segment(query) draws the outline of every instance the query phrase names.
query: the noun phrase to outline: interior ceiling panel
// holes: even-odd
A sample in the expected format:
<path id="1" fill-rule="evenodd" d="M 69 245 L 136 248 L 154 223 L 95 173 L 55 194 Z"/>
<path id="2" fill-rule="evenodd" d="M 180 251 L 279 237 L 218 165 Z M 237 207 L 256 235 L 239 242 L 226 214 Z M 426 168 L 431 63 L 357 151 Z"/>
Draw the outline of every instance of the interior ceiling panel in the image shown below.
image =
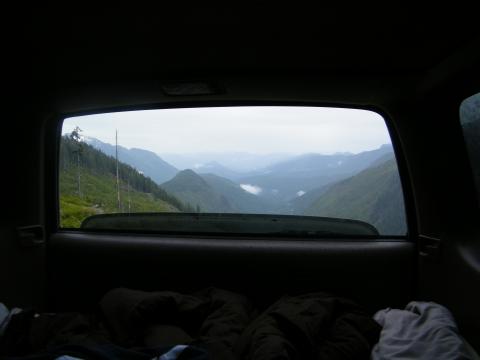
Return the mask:
<path id="1" fill-rule="evenodd" d="M 471 12 L 466 9 L 430 9 L 424 12 L 418 9 L 372 8 L 361 7 L 345 9 L 331 5 L 318 10 L 301 7 L 244 8 L 214 9 L 185 7 L 181 9 L 169 7 L 150 9 L 142 7 L 95 9 L 42 9 L 34 17 L 27 35 L 34 47 L 33 60 L 54 70 L 59 80 L 66 81 L 77 78 L 94 79 L 133 75 L 141 77 L 154 75 L 179 74 L 187 70 L 195 73 L 226 74 L 247 73 L 253 75 L 275 74 L 316 73 L 335 71 L 382 74 L 400 73 L 410 71 L 424 71 L 432 67 L 473 39 L 479 33 L 475 21 L 470 21 Z"/>

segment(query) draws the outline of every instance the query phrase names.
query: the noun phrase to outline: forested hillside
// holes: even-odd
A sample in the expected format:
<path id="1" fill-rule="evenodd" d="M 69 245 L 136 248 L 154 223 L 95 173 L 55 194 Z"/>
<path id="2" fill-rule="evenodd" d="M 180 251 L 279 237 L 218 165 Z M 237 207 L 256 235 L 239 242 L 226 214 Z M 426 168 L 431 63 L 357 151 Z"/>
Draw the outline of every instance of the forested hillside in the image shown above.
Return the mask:
<path id="1" fill-rule="evenodd" d="M 152 179 L 157 184 L 167 181 L 174 177 L 178 171 L 175 167 L 166 162 L 155 153 L 147 150 L 135 148 L 128 149 L 122 146 L 118 146 L 118 157 L 121 162 L 131 166 L 144 173 L 144 175 Z M 116 151 L 115 146 L 101 141 L 95 138 L 88 137 L 83 140 L 88 144 L 99 150 L 105 154 L 114 157 Z"/>
<path id="2" fill-rule="evenodd" d="M 193 171 L 188 169 L 179 172 L 173 179 L 162 184 L 162 187 L 181 200 L 194 206 L 197 212 L 234 212 L 232 205 L 224 195 L 217 191 L 200 176 Z"/>
<path id="3" fill-rule="evenodd" d="M 78 227 L 85 217 L 100 213 L 133 212 L 172 212 L 183 211 L 192 212 L 193 209 L 165 191 L 149 178 L 145 176 L 129 165 L 119 162 L 120 198 L 120 209 L 117 197 L 116 174 L 116 164 L 115 159 L 72 136 L 63 136 L 61 140 L 59 183 L 60 191 L 60 219 L 62 227 Z"/>
<path id="4" fill-rule="evenodd" d="M 404 235 L 406 231 L 406 222 L 402 191 L 395 159 L 391 159 L 367 169 L 354 176 L 332 185 L 311 204 L 305 211 L 305 215 L 345 218 L 365 221 L 375 226 L 381 234 L 398 235 Z"/>

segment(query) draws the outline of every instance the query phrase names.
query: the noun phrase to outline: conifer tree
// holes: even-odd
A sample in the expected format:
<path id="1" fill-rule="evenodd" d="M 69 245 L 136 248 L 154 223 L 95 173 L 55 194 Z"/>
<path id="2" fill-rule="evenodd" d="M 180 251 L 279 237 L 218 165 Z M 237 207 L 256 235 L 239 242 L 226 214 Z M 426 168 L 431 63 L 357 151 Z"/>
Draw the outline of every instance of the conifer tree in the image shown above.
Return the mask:
<path id="1" fill-rule="evenodd" d="M 83 151 L 83 147 L 82 145 L 80 132 L 82 132 L 82 131 L 77 125 L 73 131 L 72 131 L 70 135 L 70 139 L 74 142 L 76 148 L 72 151 L 76 155 L 77 165 L 77 186 L 78 196 L 82 198 L 81 187 L 81 180 L 80 161 Z"/>

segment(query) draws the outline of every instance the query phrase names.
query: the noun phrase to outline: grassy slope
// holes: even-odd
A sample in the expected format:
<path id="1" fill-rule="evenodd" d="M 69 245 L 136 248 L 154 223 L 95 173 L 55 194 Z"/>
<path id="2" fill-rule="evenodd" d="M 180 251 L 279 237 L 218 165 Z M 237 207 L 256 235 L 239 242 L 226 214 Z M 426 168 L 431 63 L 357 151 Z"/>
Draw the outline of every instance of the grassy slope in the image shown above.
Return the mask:
<path id="1" fill-rule="evenodd" d="M 117 204 L 116 184 L 114 176 L 94 174 L 90 171 L 84 168 L 81 169 L 81 197 L 78 196 L 77 187 L 77 173 L 75 168 L 71 168 L 67 170 L 61 170 L 60 175 L 60 222 L 62 227 L 73 228 L 79 227 L 84 218 L 99 213 L 118 213 Z M 177 212 L 178 209 L 164 201 L 153 198 L 150 194 L 136 191 L 130 189 L 130 212 Z M 125 183 L 121 183 L 122 212 L 128 212 L 128 199 L 127 186 Z"/>

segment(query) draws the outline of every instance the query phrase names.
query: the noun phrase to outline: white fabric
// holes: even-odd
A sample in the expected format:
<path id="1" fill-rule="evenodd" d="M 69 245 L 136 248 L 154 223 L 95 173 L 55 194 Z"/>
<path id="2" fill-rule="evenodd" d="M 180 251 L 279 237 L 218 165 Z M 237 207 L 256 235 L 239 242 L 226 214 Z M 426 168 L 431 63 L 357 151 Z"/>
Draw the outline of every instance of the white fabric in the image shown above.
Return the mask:
<path id="1" fill-rule="evenodd" d="M 153 359 L 151 360 L 176 360 L 181 353 L 182 352 L 189 346 L 187 345 L 178 345 L 176 346 L 175 346 L 166 353 L 160 356 Z"/>
<path id="2" fill-rule="evenodd" d="M 2 336 L 5 331 L 12 316 L 21 312 L 23 310 L 18 308 L 13 308 L 10 312 L 8 309 L 3 303 L 0 303 L 0 336 Z"/>
<path id="3" fill-rule="evenodd" d="M 391 359 L 389 360 L 404 359 L 467 360 L 475 360 L 479 357 L 460 335 L 453 317 L 449 310 L 443 306 L 432 302 L 410 302 L 404 310 L 387 308 L 376 313 L 373 318 L 383 327 L 379 341 L 372 350 L 371 359 L 376 360 Z"/>

